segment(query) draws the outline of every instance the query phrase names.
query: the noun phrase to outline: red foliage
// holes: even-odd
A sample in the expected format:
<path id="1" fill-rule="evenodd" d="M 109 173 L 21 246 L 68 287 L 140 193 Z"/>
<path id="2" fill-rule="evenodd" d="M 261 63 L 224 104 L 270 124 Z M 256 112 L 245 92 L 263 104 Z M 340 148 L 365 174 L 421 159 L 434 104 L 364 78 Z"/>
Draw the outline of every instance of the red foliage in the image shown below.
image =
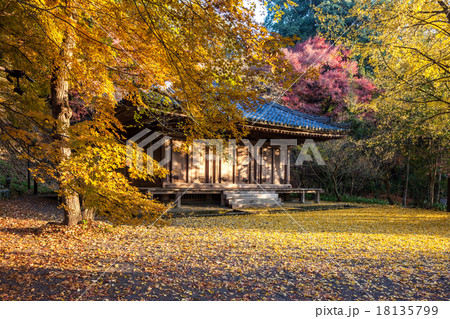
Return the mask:
<path id="1" fill-rule="evenodd" d="M 69 93 L 69 106 L 71 107 L 73 114 L 72 112 L 71 122 L 75 122 L 74 123 L 86 120 L 91 118 L 93 113 L 93 109 L 90 107 L 86 106 L 79 93 L 75 91 L 73 91 Z"/>
<path id="2" fill-rule="evenodd" d="M 352 99 L 357 102 L 367 103 L 371 99 L 376 90 L 372 82 L 359 73 L 357 62 L 350 59 L 350 51 L 341 46 L 334 46 L 319 37 L 314 37 L 296 45 L 295 47 L 285 49 L 284 54 L 289 61 L 300 78 L 297 81 L 285 95 L 283 99 L 289 106 L 309 114 L 318 115 L 336 116 L 343 113 L 347 110 L 347 99 Z M 304 76 L 311 70 L 317 71 L 317 76 L 313 77 Z"/>

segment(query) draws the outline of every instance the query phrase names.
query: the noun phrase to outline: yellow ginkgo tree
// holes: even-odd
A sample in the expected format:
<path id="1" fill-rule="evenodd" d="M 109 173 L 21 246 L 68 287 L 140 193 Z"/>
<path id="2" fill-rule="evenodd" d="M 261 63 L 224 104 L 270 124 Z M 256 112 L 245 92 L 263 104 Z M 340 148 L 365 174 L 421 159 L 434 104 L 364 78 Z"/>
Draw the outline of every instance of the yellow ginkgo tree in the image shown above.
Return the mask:
<path id="1" fill-rule="evenodd" d="M 241 135 L 242 116 L 235 106 L 237 102 L 250 101 L 258 95 L 257 88 L 264 82 L 278 81 L 281 65 L 279 51 L 282 41 L 254 21 L 252 11 L 244 6 L 242 0 L 225 1 L 143 0 L 102 0 L 98 1 L 78 0 L 0 0 L 0 136 L 3 146 L 10 151 L 24 152 L 24 156 L 33 159 L 36 177 L 57 182 L 65 213 L 65 224 L 71 225 L 92 217 L 93 210 L 119 222 L 128 221 L 134 216 L 151 221 L 166 208 L 142 194 L 124 176 L 126 150 L 122 137 L 123 127 L 114 115 L 117 102 L 123 95 L 134 96 L 170 82 L 172 99 L 179 101 L 180 109 L 187 119 L 183 128 L 190 138 L 198 136 L 216 137 L 222 134 Z M 159 168 L 149 175 L 145 172 L 130 168 L 130 177 L 150 179 L 166 174 L 165 169 Z M 72 119 L 75 96 L 77 105 L 90 110 L 89 115 L 75 125 Z"/>
<path id="2" fill-rule="evenodd" d="M 371 114 L 377 127 L 376 136 L 372 141 L 385 154 L 392 153 L 393 146 L 407 158 L 413 156 L 413 149 L 416 149 L 416 155 L 427 158 L 429 181 L 429 205 L 433 204 L 437 171 L 447 173 L 445 163 L 450 147 L 450 85 L 450 4 L 447 0 L 397 0 L 383 1 L 359 0 L 349 13 L 354 19 L 352 24 L 339 27 L 338 23 L 332 24 L 333 28 L 329 29 L 327 36 L 351 48 L 354 56 L 360 58 L 368 74 L 372 76 L 378 88 L 378 96 L 369 103 L 360 107 L 363 111 Z M 321 12 L 320 17 L 322 22 L 338 21 L 333 17 Z"/>

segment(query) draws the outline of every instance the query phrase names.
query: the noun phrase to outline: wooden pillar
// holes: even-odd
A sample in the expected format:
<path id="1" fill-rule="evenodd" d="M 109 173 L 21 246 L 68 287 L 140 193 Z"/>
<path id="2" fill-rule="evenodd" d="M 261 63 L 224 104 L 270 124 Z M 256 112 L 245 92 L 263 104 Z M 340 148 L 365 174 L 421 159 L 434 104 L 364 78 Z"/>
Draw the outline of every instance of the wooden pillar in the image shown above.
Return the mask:
<path id="1" fill-rule="evenodd" d="M 254 183 L 253 178 L 252 170 L 252 166 L 253 160 L 250 155 L 250 150 L 248 150 L 249 161 L 248 164 L 248 182 L 249 184 Z"/>
<path id="2" fill-rule="evenodd" d="M 304 204 L 305 202 L 305 192 L 303 191 L 299 193 L 299 199 L 300 203 Z"/>
<path id="3" fill-rule="evenodd" d="M 274 184 L 274 155 L 275 157 L 274 153 L 274 149 L 275 148 L 271 147 L 271 171 L 270 169 L 271 175 L 271 184 Z"/>
<path id="4" fill-rule="evenodd" d="M 258 164 L 258 175 L 259 183 L 262 184 L 263 182 L 262 176 L 263 166 L 263 147 L 262 147 L 258 150 L 261 152 L 259 152 L 260 160 L 261 162 L 259 166 Z"/>
<path id="5" fill-rule="evenodd" d="M 257 154 L 253 154 L 256 156 L 251 160 L 252 164 L 252 183 L 257 184 L 255 183 L 259 183 L 258 176 L 258 169 Z"/>
<path id="6" fill-rule="evenodd" d="M 222 190 L 221 195 L 221 206 L 225 206 L 226 205 L 225 196 L 224 192 Z"/>
<path id="7" fill-rule="evenodd" d="M 173 141 L 171 138 L 170 143 L 170 152 L 171 156 L 169 164 L 169 174 L 170 183 L 173 183 L 173 151 Z"/>
<path id="8" fill-rule="evenodd" d="M 210 150 L 209 146 L 206 146 L 205 149 L 205 183 L 209 183 L 211 182 L 210 179 Z"/>
<path id="9" fill-rule="evenodd" d="M 217 182 L 220 183 L 222 183 L 222 154 L 219 154 L 218 161 L 218 178 Z"/>
<path id="10" fill-rule="evenodd" d="M 315 203 L 320 203 L 320 191 L 318 190 L 317 189 L 315 199 Z"/>
<path id="11" fill-rule="evenodd" d="M 285 179 L 285 184 L 290 184 L 290 149 L 291 148 L 287 147 L 286 156 L 287 161 L 286 159 Z"/>
<path id="12" fill-rule="evenodd" d="M 235 158 L 233 159 L 232 170 L 232 182 L 233 184 L 237 183 L 236 172 L 237 156 L 237 155 L 238 154 L 234 154 Z M 237 151 L 235 152 L 237 153 Z"/>
<path id="13" fill-rule="evenodd" d="M 182 194 L 181 192 L 177 192 L 176 195 L 175 203 L 176 203 L 177 208 L 181 208 L 181 200 Z"/>
<path id="14" fill-rule="evenodd" d="M 186 179 L 185 177 L 186 183 L 192 182 L 191 181 L 191 180 L 189 176 L 190 170 L 189 172 L 190 158 L 188 151 L 186 154 Z"/>
<path id="15" fill-rule="evenodd" d="M 212 151 L 212 155 L 213 159 L 212 164 L 213 164 L 212 173 L 212 183 L 216 183 L 217 181 L 218 174 L 217 167 L 218 163 L 217 162 L 217 157 L 216 159 L 217 152 L 216 148 L 213 148 Z"/>

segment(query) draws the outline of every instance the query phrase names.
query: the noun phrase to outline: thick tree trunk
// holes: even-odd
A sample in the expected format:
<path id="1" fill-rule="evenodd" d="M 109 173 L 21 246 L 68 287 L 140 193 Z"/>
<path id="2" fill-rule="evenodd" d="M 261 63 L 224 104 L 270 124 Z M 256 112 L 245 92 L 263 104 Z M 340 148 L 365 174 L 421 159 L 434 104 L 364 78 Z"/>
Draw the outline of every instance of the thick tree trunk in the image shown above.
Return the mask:
<path id="1" fill-rule="evenodd" d="M 70 120 L 72 115 L 72 111 L 69 105 L 68 84 L 69 73 L 71 65 L 72 52 L 74 44 L 73 40 L 68 34 L 63 42 L 60 54 L 60 61 L 55 62 L 52 72 L 51 85 L 51 101 L 52 115 L 57 121 L 57 126 L 55 129 L 54 139 L 59 142 L 60 160 L 64 161 L 69 159 L 71 155 L 71 150 L 69 144 L 69 134 Z M 75 225 L 82 220 L 82 216 L 80 208 L 80 203 L 78 194 L 72 190 L 63 190 L 65 194 L 62 199 L 64 207 L 64 224 L 70 226 Z"/>
<path id="2" fill-rule="evenodd" d="M 407 196 L 408 192 L 409 176 L 409 171 L 410 167 L 409 162 L 409 156 L 407 159 L 406 168 L 404 189 L 402 203 L 403 207 L 406 207 L 407 205 Z"/>
<path id="3" fill-rule="evenodd" d="M 78 195 L 75 193 L 71 193 L 73 194 L 63 196 L 62 201 L 63 199 L 64 207 L 64 224 L 69 226 L 73 226 L 78 224 L 82 220 L 82 216 L 80 208 L 79 199 Z"/>

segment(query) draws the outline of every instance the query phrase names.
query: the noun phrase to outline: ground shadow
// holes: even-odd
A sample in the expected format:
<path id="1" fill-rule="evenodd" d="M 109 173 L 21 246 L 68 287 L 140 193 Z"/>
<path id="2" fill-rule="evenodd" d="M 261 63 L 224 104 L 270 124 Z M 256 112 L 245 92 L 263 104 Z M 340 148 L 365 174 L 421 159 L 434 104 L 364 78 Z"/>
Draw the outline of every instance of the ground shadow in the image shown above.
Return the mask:
<path id="1" fill-rule="evenodd" d="M 59 203 L 57 197 L 53 195 L 39 195 L 37 196 L 28 195 L 24 196 L 0 201 L 0 217 L 8 217 L 17 219 L 28 220 L 50 221 L 54 222 L 63 220 L 63 210 L 58 208 Z"/>
<path id="2" fill-rule="evenodd" d="M 308 270 L 290 271 L 281 267 L 264 268 L 258 267 L 248 272 L 232 273 L 227 271 L 217 272 L 214 268 L 208 269 L 190 264 L 179 264 L 175 266 L 163 266 L 153 271 L 106 271 L 102 270 L 92 271 L 68 270 L 53 268 L 21 267 L 10 268 L 0 267 L 0 300 L 200 300 L 373 300 L 446 300 L 450 292 L 445 283 L 445 278 L 439 279 L 442 290 L 426 285 L 427 274 L 424 274 L 422 281 L 403 283 L 394 283 L 384 276 L 372 278 L 371 285 L 361 289 L 355 289 L 354 283 L 331 277 L 326 273 Z M 362 277 L 367 274 L 352 273 L 357 279 L 363 282 Z M 383 285 L 386 289 L 381 291 L 375 288 Z M 418 286 L 423 291 L 415 291 Z M 215 261 L 209 261 L 213 266 Z"/>

